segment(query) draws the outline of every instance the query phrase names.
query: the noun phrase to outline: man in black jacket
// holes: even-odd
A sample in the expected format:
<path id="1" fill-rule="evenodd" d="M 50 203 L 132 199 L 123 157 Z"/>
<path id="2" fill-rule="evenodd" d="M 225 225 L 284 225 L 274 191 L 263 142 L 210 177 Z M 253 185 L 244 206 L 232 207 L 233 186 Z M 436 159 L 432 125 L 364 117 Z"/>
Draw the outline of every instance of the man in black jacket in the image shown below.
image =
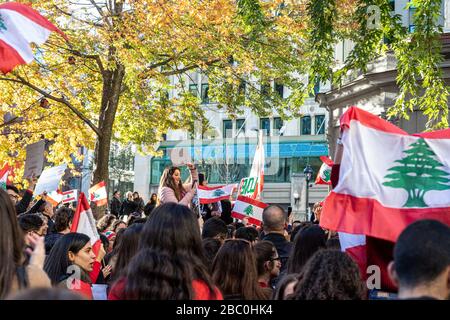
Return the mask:
<path id="1" fill-rule="evenodd" d="M 399 289 L 398 294 L 398 299 L 409 300 L 435 300 L 433 299 L 445 300 L 450 298 L 450 227 L 436 220 L 419 220 L 409 225 L 400 235 L 394 247 L 394 260 L 388 265 L 388 272 L 391 278 L 397 285 Z"/>
<path id="2" fill-rule="evenodd" d="M 113 194 L 113 197 L 110 203 L 110 213 L 117 217 L 119 217 L 122 204 L 122 203 L 120 200 L 121 195 L 119 190 L 115 190 Z"/>
<path id="3" fill-rule="evenodd" d="M 16 187 L 12 185 L 8 185 L 6 186 L 6 190 L 10 198 L 14 205 L 16 210 L 16 214 L 18 215 L 27 211 L 30 203 L 32 201 L 33 195 L 33 191 L 35 187 L 37 179 L 33 177 L 34 178 L 28 179 L 29 183 L 29 187 L 28 188 L 24 193 L 22 198 L 19 202 L 20 194 L 19 196 L 19 191 Z"/>
<path id="4" fill-rule="evenodd" d="M 279 255 L 281 263 L 281 273 L 286 269 L 288 260 L 294 243 L 288 241 L 285 237 L 287 222 L 287 215 L 283 208 L 277 205 L 270 205 L 264 209 L 262 216 L 263 220 L 262 224 L 264 235 L 262 236 L 262 240 L 266 240 L 272 242 L 275 246 Z"/>

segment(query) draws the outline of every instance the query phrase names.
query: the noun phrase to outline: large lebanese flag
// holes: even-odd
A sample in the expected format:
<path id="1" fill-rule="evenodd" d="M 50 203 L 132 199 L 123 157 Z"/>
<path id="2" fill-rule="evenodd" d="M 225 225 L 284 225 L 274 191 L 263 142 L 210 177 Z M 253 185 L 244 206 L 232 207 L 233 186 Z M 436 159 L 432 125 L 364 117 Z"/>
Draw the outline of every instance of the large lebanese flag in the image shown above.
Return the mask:
<path id="1" fill-rule="evenodd" d="M 263 133 L 260 129 L 258 137 L 258 142 L 255 153 L 250 173 L 250 177 L 255 177 L 257 180 L 257 182 L 254 193 L 251 198 L 258 200 L 260 200 L 264 185 L 264 174 L 265 158 L 265 154 L 263 142 Z"/>
<path id="2" fill-rule="evenodd" d="M 40 45 L 46 42 L 49 36 L 52 31 L 59 33 L 67 40 L 67 38 L 64 33 L 28 5 L 11 2 L 0 4 L 0 71 L 6 74 L 14 69 L 18 65 L 24 64 L 32 62 L 34 58 L 30 43 L 34 43 Z"/>
<path id="3" fill-rule="evenodd" d="M 235 203 L 231 216 L 238 219 L 242 219 L 247 218 L 249 223 L 253 224 L 257 226 L 261 226 L 262 216 L 263 210 L 269 205 L 251 198 L 239 195 Z"/>
<path id="4" fill-rule="evenodd" d="M 213 187 L 202 186 L 198 186 L 198 190 L 197 191 L 200 202 L 200 204 L 205 204 L 214 203 L 223 200 L 229 199 L 230 195 L 232 194 L 233 190 L 237 188 L 237 184 L 229 184 L 229 185 Z"/>
<path id="5" fill-rule="evenodd" d="M 342 139 L 344 147 L 339 176 L 339 182 L 325 201 L 320 223 L 322 227 L 347 233 L 365 235 L 394 242 L 406 226 L 419 219 L 435 219 L 450 225 L 450 129 L 410 135 L 392 124 L 372 114 L 352 106 L 341 118 Z"/>
<path id="6" fill-rule="evenodd" d="M 90 237 L 93 250 L 96 256 L 97 255 L 102 244 L 100 237 L 97 230 L 95 220 L 93 216 L 92 211 L 90 207 L 86 197 L 82 191 L 79 196 L 79 200 L 73 220 L 71 228 L 71 232 L 82 233 Z"/>

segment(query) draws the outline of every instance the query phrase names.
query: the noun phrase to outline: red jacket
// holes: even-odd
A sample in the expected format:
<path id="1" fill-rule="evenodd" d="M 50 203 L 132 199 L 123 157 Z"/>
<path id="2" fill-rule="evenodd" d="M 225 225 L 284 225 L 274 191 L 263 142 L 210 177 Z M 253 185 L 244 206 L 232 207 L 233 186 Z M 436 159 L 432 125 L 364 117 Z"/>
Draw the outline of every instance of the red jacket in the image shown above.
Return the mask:
<path id="1" fill-rule="evenodd" d="M 194 300 L 223 300 L 223 297 L 220 291 L 215 287 L 215 294 L 211 295 L 210 291 L 207 285 L 203 281 L 199 280 L 195 280 L 192 282 L 192 286 L 194 293 Z M 108 300 L 127 300 L 124 296 L 124 292 L 126 284 L 126 279 L 122 277 L 122 279 L 115 283 L 111 289 L 108 296 Z"/>

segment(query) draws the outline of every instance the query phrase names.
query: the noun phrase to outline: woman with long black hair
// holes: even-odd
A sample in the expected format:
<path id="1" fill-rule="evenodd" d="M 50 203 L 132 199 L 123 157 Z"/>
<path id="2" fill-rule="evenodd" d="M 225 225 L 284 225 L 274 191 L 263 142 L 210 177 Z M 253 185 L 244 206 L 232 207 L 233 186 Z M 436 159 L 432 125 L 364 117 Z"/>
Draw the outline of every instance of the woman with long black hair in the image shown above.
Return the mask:
<path id="1" fill-rule="evenodd" d="M 81 294 L 89 299 L 93 298 L 91 286 L 92 282 L 89 274 L 93 269 L 96 257 L 93 251 L 89 236 L 79 233 L 69 233 L 60 238 L 54 245 L 45 261 L 44 269 L 50 278 L 52 285 L 57 286 L 64 286 Z"/>
<path id="2" fill-rule="evenodd" d="M 27 240 L 30 245 L 26 252 L 24 236 L 19 226 L 14 206 L 7 192 L 0 188 L 0 299 L 4 299 L 9 295 L 15 293 L 21 289 L 40 287 L 50 287 L 50 281 L 42 268 L 45 255 L 44 239 L 35 235 L 27 235 Z"/>
<path id="3" fill-rule="evenodd" d="M 167 203 L 158 207 L 154 210 L 145 224 L 140 237 L 139 251 L 129 264 L 126 274 L 114 284 L 107 298 L 111 300 L 134 299 L 160 299 L 170 297 L 174 299 L 221 300 L 222 296 L 219 290 L 214 286 L 203 261 L 205 260 L 202 247 L 199 227 L 194 214 L 188 207 L 174 203 Z M 165 279 L 164 286 L 165 294 L 160 296 L 157 292 L 161 283 L 157 281 L 148 281 L 155 278 L 155 274 L 164 275 Z M 178 292 L 181 287 L 182 293 Z M 147 260 L 151 256 L 151 261 Z M 145 250 L 151 251 L 144 253 Z"/>

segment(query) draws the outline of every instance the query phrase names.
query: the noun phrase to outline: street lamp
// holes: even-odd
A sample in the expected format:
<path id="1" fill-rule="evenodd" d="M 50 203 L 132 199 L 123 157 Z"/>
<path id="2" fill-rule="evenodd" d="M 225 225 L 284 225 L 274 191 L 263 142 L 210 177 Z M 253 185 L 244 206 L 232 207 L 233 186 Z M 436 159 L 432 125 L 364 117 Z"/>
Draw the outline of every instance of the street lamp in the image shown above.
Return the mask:
<path id="1" fill-rule="evenodd" d="M 312 179 L 313 173 L 313 171 L 310 165 L 307 165 L 303 172 L 305 174 L 306 186 L 306 209 L 305 211 L 308 219 L 310 217 L 309 212 L 309 184 Z"/>

